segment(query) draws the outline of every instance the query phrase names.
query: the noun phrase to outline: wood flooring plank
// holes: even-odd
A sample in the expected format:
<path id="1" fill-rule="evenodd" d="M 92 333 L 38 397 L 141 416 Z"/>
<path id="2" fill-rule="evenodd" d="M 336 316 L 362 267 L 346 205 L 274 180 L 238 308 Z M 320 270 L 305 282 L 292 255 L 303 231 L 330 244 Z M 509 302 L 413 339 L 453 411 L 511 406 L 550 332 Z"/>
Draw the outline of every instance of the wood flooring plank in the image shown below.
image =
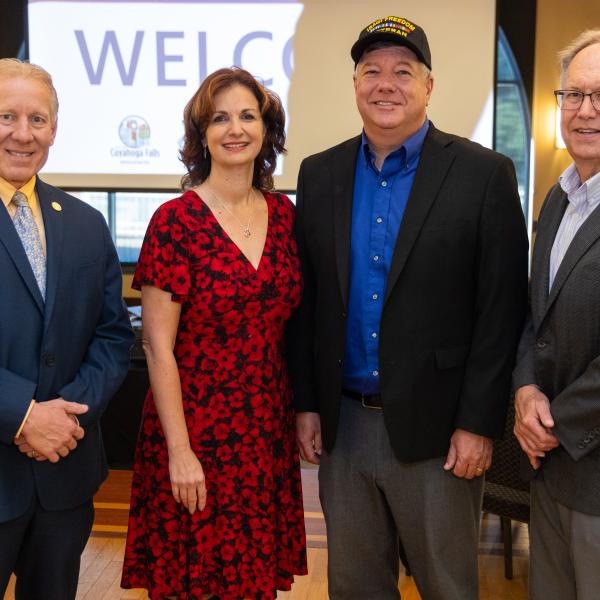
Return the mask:
<path id="1" fill-rule="evenodd" d="M 421 600 L 421 597 L 417 590 L 413 579 L 405 576 L 403 573 L 400 578 L 399 585 L 402 600 Z"/>
<path id="2" fill-rule="evenodd" d="M 145 600 L 148 598 L 147 594 L 144 590 L 134 589 L 132 590 L 121 590 L 121 594 L 120 599 L 123 600 Z"/>
<path id="3" fill-rule="evenodd" d="M 77 600 L 148 600 L 147 592 L 139 589 L 125 590 L 119 588 L 125 542 L 123 530 L 126 523 L 131 481 L 131 471 L 111 471 L 108 481 L 101 488 L 95 499 L 96 509 L 95 531 L 89 541 L 83 554 Z M 484 514 L 481 521 L 481 539 L 479 549 L 480 591 L 482 600 L 527 600 L 528 550 L 529 541 L 527 525 L 519 523 L 513 523 L 513 546 L 515 555 L 513 561 L 514 578 L 510 582 L 504 578 L 503 550 L 499 519 L 495 516 Z M 291 591 L 278 593 L 278 600 L 328 600 L 326 534 L 324 521 L 318 498 L 317 469 L 303 468 L 302 473 L 306 522 L 309 547 L 307 551 L 308 575 L 296 577 Z M 414 581 L 402 572 L 399 583 L 403 600 L 420 600 Z M 14 600 L 14 578 L 12 578 L 3 600 Z"/>

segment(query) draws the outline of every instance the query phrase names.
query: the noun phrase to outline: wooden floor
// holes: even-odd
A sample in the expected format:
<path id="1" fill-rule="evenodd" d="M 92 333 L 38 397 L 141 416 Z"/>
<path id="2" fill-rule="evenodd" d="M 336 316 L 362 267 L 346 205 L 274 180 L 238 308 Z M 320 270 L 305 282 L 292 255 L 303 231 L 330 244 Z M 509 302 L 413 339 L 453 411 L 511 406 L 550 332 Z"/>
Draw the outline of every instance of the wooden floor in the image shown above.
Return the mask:
<path id="1" fill-rule="evenodd" d="M 124 549 L 131 473 L 127 471 L 111 471 L 109 478 L 95 498 L 96 517 L 92 534 L 82 558 L 82 563 L 77 600 L 143 600 L 149 598 L 144 590 L 122 590 L 119 585 Z M 502 546 L 498 517 L 483 514 L 479 558 L 481 600 L 527 600 L 526 586 L 528 563 L 528 533 L 525 525 L 515 524 L 513 529 L 514 577 L 510 582 L 504 578 Z M 327 563 L 325 525 L 318 499 L 316 469 L 302 469 L 308 549 L 308 576 L 297 577 L 291 592 L 279 592 L 279 600 L 327 600 Z M 399 584 L 402 600 L 421 600 L 411 578 L 402 573 Z M 4 600 L 14 600 L 14 583 L 12 579 Z"/>

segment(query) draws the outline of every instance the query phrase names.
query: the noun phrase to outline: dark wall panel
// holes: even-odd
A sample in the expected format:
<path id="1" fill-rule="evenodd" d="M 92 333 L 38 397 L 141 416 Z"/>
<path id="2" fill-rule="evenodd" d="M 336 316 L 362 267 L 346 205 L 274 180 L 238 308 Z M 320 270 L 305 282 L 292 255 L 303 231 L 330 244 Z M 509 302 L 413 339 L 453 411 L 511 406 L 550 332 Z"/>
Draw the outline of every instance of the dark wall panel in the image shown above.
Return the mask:
<path id="1" fill-rule="evenodd" d="M 504 31 L 519 67 L 531 111 L 532 106 L 534 71 L 536 23 L 536 0 L 497 0 L 497 16 L 498 24 Z"/>
<path id="2" fill-rule="evenodd" d="M 26 8 L 27 4 L 26 0 L 0 0 L 0 58 L 15 57 L 19 57 L 19 53 L 23 50 L 26 30 Z"/>

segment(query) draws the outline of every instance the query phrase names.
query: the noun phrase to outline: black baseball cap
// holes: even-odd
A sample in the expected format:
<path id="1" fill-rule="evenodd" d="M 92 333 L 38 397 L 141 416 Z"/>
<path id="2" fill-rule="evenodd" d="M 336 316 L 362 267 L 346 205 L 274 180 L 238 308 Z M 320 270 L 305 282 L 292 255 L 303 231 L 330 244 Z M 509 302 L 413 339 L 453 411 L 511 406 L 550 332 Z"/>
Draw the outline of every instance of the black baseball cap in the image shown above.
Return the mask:
<path id="1" fill-rule="evenodd" d="M 373 43 L 381 41 L 387 41 L 405 46 L 414 52 L 419 60 L 431 70 L 431 56 L 428 41 L 424 29 L 407 19 L 394 16 L 389 16 L 374 21 L 365 27 L 360 33 L 358 39 L 351 48 L 351 55 L 355 65 L 359 62 L 365 49 Z"/>

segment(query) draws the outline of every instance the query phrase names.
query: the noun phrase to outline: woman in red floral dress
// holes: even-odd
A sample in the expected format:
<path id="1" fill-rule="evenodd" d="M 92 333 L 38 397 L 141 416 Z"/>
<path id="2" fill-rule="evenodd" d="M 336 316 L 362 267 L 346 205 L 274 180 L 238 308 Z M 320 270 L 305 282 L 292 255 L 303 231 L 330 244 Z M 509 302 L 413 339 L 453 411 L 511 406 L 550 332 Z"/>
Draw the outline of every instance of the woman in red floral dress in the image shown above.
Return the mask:
<path id="1" fill-rule="evenodd" d="M 284 115 L 280 100 L 242 69 L 221 69 L 207 77 L 184 111 L 185 139 L 181 157 L 189 172 L 183 181 L 184 194 L 158 208 L 149 225 L 132 285 L 142 291 L 144 342 L 151 384 L 145 405 L 136 455 L 122 586 L 147 588 L 151 599 L 201 600 L 210 596 L 223 600 L 274 600 L 277 590 L 290 590 L 294 575 L 307 573 L 300 470 L 295 440 L 291 392 L 284 360 L 284 327 L 301 296 L 301 278 L 292 231 L 294 208 L 287 197 L 271 192 L 277 153 L 284 152 Z"/>

